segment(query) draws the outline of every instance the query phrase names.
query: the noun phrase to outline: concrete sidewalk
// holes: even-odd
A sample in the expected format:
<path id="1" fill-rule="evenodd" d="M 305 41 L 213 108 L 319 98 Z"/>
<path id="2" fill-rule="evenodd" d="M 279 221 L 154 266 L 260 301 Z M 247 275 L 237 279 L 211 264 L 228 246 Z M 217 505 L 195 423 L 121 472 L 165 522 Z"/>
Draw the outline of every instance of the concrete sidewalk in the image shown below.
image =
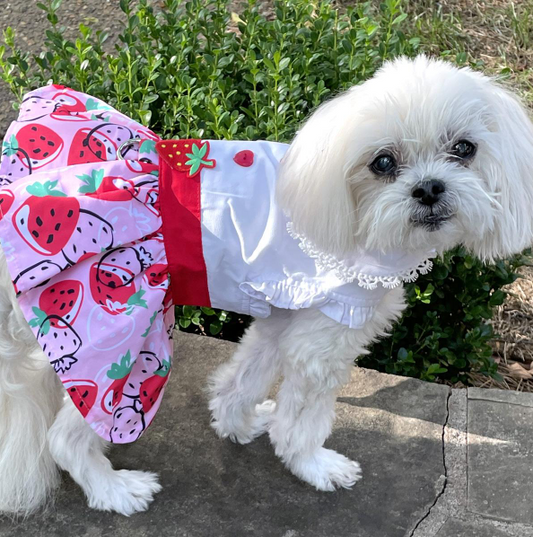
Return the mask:
<path id="1" fill-rule="evenodd" d="M 184 536 L 333 537 L 503 537 L 508 536 L 533 537 L 533 480 L 532 449 L 533 395 L 483 390 L 450 390 L 446 387 L 356 368 L 352 383 L 342 392 L 337 405 L 338 420 L 327 445 L 362 463 L 363 479 L 350 491 L 318 492 L 293 477 L 276 458 L 266 435 L 246 447 L 219 440 L 210 428 L 204 384 L 207 374 L 234 351 L 235 344 L 179 333 L 173 374 L 160 413 L 151 428 L 137 444 L 113 448 L 111 458 L 116 467 L 158 471 L 164 489 L 157 497 L 148 512 L 129 517 L 89 510 L 79 488 L 67 476 L 53 509 L 18 524 L 4 519 L 0 522 L 0 535 L 14 537 Z"/>

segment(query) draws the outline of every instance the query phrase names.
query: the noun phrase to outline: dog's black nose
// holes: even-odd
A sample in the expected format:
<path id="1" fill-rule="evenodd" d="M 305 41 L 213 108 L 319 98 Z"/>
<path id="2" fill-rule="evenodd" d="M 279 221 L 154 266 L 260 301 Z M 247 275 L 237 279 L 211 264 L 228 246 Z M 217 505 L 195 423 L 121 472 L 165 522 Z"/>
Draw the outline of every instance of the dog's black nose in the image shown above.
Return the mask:
<path id="1" fill-rule="evenodd" d="M 434 179 L 425 181 L 418 184 L 412 189 L 412 197 L 419 200 L 422 204 L 430 206 L 437 202 L 446 189 L 444 183 L 439 180 Z"/>

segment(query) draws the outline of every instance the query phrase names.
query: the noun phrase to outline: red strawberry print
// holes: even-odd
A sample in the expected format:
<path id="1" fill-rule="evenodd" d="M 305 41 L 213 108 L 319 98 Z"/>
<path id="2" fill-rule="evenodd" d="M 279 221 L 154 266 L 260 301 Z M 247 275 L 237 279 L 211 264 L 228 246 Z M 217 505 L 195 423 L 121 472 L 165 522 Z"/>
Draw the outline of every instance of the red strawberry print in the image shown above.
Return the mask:
<path id="1" fill-rule="evenodd" d="M 140 195 L 136 198 L 143 203 L 148 210 L 157 216 L 161 215 L 160 214 L 159 190 L 154 188 L 147 190 L 143 200 Z"/>
<path id="2" fill-rule="evenodd" d="M 39 300 L 39 308 L 49 316 L 56 315 L 71 324 L 73 324 L 77 317 L 83 303 L 84 291 L 82 283 L 75 280 L 62 280 L 47 287 L 41 294 Z M 59 320 L 54 320 L 50 323 L 52 327 L 63 328 L 67 327 Z"/>
<path id="3" fill-rule="evenodd" d="M 113 379 L 112 384 L 108 387 L 101 400 L 101 408 L 108 414 L 112 414 L 112 410 L 119 404 L 122 399 L 125 385 L 130 375 L 133 365 L 131 361 L 131 355 L 129 349 L 126 354 L 120 358 L 120 362 L 112 364 L 111 368 L 107 373 L 108 378 Z"/>
<path id="4" fill-rule="evenodd" d="M 128 307 L 128 301 L 136 292 L 136 288 L 133 280 L 135 275 L 131 271 L 116 266 L 99 262 L 92 265 L 90 271 L 90 287 L 92 296 L 94 301 L 102 306 L 106 312 L 112 315 L 117 315 L 126 311 Z"/>
<path id="5" fill-rule="evenodd" d="M 65 112 L 85 112 L 87 109 L 84 103 L 79 99 L 75 96 L 66 92 L 60 92 L 55 95 L 52 98 L 58 105 L 57 111 L 61 110 Z"/>
<path id="6" fill-rule="evenodd" d="M 168 286 L 168 265 L 164 264 L 154 264 L 147 269 L 146 273 L 146 277 L 148 282 L 148 286 L 155 289 L 166 289 Z"/>
<path id="7" fill-rule="evenodd" d="M 127 201 L 133 198 L 135 194 L 135 189 L 134 184 L 131 180 L 127 180 L 120 177 L 104 176 L 104 170 L 91 170 L 91 175 L 86 174 L 77 176 L 84 184 L 77 190 L 88 196 L 108 201 Z"/>
<path id="8" fill-rule="evenodd" d="M 89 121 L 93 118 L 88 113 L 78 112 L 70 112 L 60 108 L 56 112 L 51 113 L 51 118 L 52 118 L 58 121 L 67 121 L 74 122 Z"/>
<path id="9" fill-rule="evenodd" d="M 204 168 L 214 168 L 216 165 L 216 161 L 208 158 L 210 147 L 207 141 L 203 142 L 198 140 L 171 140 L 169 141 L 161 141 L 156 144 L 156 149 L 160 156 L 175 170 L 186 173 L 188 177 L 193 177 L 199 173 Z"/>
<path id="10" fill-rule="evenodd" d="M 143 382 L 154 375 L 155 372 L 160 369 L 162 365 L 159 359 L 155 353 L 148 351 L 141 351 L 135 360 L 136 364 L 135 372 L 134 373 L 135 381 L 130 377 L 123 390 L 123 395 L 133 400 L 135 399 L 140 400 L 140 389 Z"/>
<path id="11" fill-rule="evenodd" d="M 59 253 L 69 240 L 76 227 L 80 212 L 79 203 L 76 198 L 69 198 L 62 192 L 54 189 L 58 182 L 47 181 L 43 183 L 35 183 L 27 187 L 27 191 L 32 195 L 17 210 L 13 216 L 13 223 L 17 232 L 32 249 L 45 256 L 51 256 Z"/>
<path id="12" fill-rule="evenodd" d="M 254 159 L 254 153 L 249 150 L 242 150 L 235 154 L 233 158 L 234 162 L 240 166 L 244 167 L 248 167 L 252 166 Z"/>
<path id="13" fill-rule="evenodd" d="M 117 315 L 125 312 L 128 316 L 133 312 L 134 306 L 147 308 L 147 302 L 142 298 L 145 293 L 141 288 L 137 291 L 134 280 L 135 274 L 141 272 L 146 265 L 141 256 L 145 251 L 141 246 L 140 253 L 135 248 L 129 247 L 127 248 L 120 248 L 107 252 L 98 263 L 93 264 L 90 270 L 90 286 L 93 299 L 96 303 L 101 305 L 106 312 L 112 315 Z"/>
<path id="14" fill-rule="evenodd" d="M 84 103 L 75 96 L 69 93 L 60 92 L 53 97 L 56 107 L 55 111 L 51 115 L 52 118 L 59 121 L 87 121 L 96 119 L 100 119 L 104 121 L 108 121 L 104 114 L 104 110 L 109 110 L 109 108 L 94 99 L 90 98 Z M 92 111 L 97 111 L 100 113 L 94 114 Z"/>
<path id="15" fill-rule="evenodd" d="M 170 370 L 170 362 L 166 360 L 163 360 L 163 364 L 160 370 L 156 371 L 153 376 L 142 382 L 140 392 L 140 398 L 144 412 L 149 412 L 150 410 L 158 399 L 168 379 Z"/>
<path id="16" fill-rule="evenodd" d="M 62 138 L 55 132 L 46 126 L 36 123 L 27 124 L 15 134 L 11 136 L 8 142 L 4 141 L 2 151 L 3 154 L 20 160 L 24 167 L 28 168 L 30 174 L 35 170 L 42 168 L 57 158 L 63 149 L 64 143 Z"/>
<path id="17" fill-rule="evenodd" d="M 125 160 L 126 165 L 129 170 L 135 172 L 139 173 L 140 172 L 153 175 L 158 177 L 159 171 L 159 166 L 151 162 L 147 162 L 143 160 Z"/>
<path id="18" fill-rule="evenodd" d="M 86 417 L 93 406 L 96 400 L 98 392 L 98 387 L 92 380 L 81 380 L 76 379 L 72 380 L 64 381 L 63 384 L 72 401 L 84 418 Z"/>
<path id="19" fill-rule="evenodd" d="M 0 192 L 0 221 L 7 212 L 8 212 L 12 205 L 14 200 L 14 196 L 12 192 L 8 190 L 4 190 Z"/>
<path id="20" fill-rule="evenodd" d="M 104 123 L 92 129 L 82 128 L 75 135 L 71 143 L 67 164 L 69 165 L 116 160 L 117 151 L 122 143 L 134 137 L 132 131 L 124 126 L 108 123 Z"/>
<path id="21" fill-rule="evenodd" d="M 136 130 L 141 137 L 142 138 L 146 138 L 150 140 L 152 140 L 156 142 L 160 140 L 159 136 L 149 129 L 145 128 L 140 128 Z"/>

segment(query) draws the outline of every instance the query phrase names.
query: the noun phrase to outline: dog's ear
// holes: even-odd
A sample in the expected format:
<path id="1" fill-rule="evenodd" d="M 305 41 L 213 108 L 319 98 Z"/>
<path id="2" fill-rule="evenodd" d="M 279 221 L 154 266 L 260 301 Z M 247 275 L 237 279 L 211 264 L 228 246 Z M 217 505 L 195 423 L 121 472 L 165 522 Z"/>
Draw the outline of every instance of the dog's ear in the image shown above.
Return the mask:
<path id="1" fill-rule="evenodd" d="M 491 134 L 487 142 L 491 146 L 488 152 L 480 151 L 477 158 L 483 159 L 479 164 L 481 173 L 488 185 L 488 190 L 494 201 L 495 213 L 493 232 L 466 246 L 482 259 L 491 261 L 517 253 L 533 245 L 533 126 L 523 105 L 517 97 L 502 87 L 487 80 L 488 92 L 488 112 L 490 116 L 490 127 Z"/>
<path id="2" fill-rule="evenodd" d="M 347 156 L 351 131 L 353 131 L 354 106 L 357 95 L 357 87 L 352 89 L 324 104 L 315 111 L 297 134 L 281 163 L 277 187 L 278 202 L 290 217 L 297 231 L 305 235 L 321 249 L 330 253 L 339 254 L 349 251 L 353 247 L 354 239 L 354 203 L 349 186 L 348 177 L 350 166 Z"/>

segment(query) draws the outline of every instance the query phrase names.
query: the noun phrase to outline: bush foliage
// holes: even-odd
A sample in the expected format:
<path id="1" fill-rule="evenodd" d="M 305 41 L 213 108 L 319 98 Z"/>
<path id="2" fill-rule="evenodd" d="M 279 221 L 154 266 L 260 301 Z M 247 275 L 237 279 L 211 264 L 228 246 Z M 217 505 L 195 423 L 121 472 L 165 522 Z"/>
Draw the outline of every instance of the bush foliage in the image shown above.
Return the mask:
<path id="1" fill-rule="evenodd" d="M 320 103 L 339 92 L 370 77 L 383 61 L 402 54 L 412 56 L 425 47 L 403 8 L 402 0 L 386 0 L 378 7 L 369 1 L 341 10 L 328 1 L 288 0 L 273 2 L 272 12 L 263 14 L 258 3 L 252 0 L 237 14 L 229 11 L 227 0 L 164 0 L 153 5 L 147 0 L 120 0 L 125 26 L 114 49 L 106 44 L 106 31 L 80 24 L 78 39 L 66 39 L 57 14 L 62 0 L 49 0 L 41 4 L 50 24 L 39 56 L 18 49 L 11 28 L 4 31 L 4 46 L 0 47 L 0 75 L 19 100 L 25 92 L 53 81 L 94 95 L 155 130 L 160 136 L 290 141 L 300 123 Z M 371 355 L 360 362 L 366 366 L 430 380 L 437 378 L 464 379 L 464 373 L 473 369 L 495 374 L 489 346 L 491 307 L 503 302 L 505 294 L 500 287 L 515 280 L 514 270 L 523 262 L 519 258 L 486 268 L 459 249 L 438 262 L 433 272 L 406 288 L 410 307 L 391 337 L 376 344 Z M 236 339 L 250 320 L 230 313 L 188 306 L 177 308 L 180 328 Z M 457 51 L 456 61 L 463 62 L 467 59 L 462 51 Z"/>

